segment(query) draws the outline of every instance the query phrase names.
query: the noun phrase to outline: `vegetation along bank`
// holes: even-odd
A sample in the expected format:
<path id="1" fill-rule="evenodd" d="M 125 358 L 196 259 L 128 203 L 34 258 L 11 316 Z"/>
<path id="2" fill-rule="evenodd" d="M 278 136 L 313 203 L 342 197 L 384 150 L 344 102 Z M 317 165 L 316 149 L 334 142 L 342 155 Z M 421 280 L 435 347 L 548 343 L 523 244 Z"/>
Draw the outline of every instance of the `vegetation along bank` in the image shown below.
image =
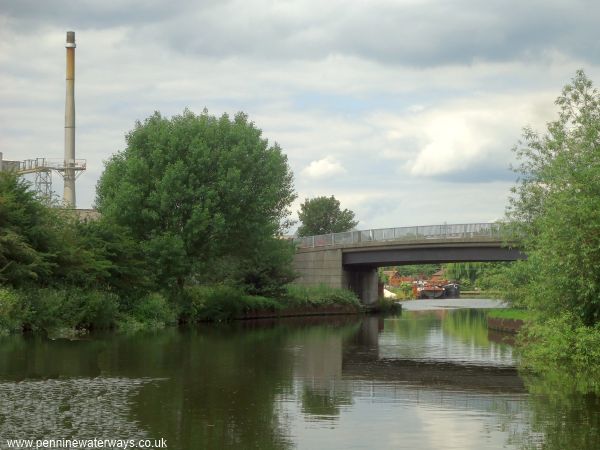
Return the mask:
<path id="1" fill-rule="evenodd" d="M 252 311 L 270 311 L 276 314 L 292 311 L 310 313 L 321 307 L 328 312 L 360 310 L 358 299 L 348 291 L 317 287 L 306 289 L 289 286 L 294 277 L 291 265 L 294 249 L 291 242 L 280 238 L 289 225 L 290 205 L 296 197 L 286 156 L 278 145 L 270 145 L 244 114 L 216 117 L 205 111 L 198 116 L 187 110 L 183 114 L 167 119 L 156 113 L 135 127 L 126 137 L 126 148 L 109 159 L 97 187 L 96 206 L 101 215 L 98 221 L 79 222 L 66 210 L 51 207 L 29 189 L 28 183 L 10 174 L 0 173 L 0 330 L 4 333 L 30 330 L 54 334 L 73 334 L 84 330 L 106 328 L 136 329 L 161 327 L 171 324 L 204 320 L 226 320 L 247 315 Z"/>

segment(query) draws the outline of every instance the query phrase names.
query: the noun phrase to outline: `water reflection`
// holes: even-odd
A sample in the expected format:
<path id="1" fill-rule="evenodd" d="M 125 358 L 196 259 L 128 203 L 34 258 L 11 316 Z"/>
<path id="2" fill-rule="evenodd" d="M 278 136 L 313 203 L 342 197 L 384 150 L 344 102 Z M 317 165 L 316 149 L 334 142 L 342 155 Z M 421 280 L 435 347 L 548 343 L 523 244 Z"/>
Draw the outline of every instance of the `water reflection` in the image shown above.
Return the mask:
<path id="1" fill-rule="evenodd" d="M 101 437 L 110 432 L 113 438 L 166 438 L 170 449 L 235 448 L 285 449 L 290 448 L 418 448 L 422 449 L 549 448 L 597 448 L 600 411 L 599 398 L 570 392 L 562 396 L 549 396 L 536 380 L 527 378 L 525 385 L 517 373 L 512 348 L 496 336 L 488 336 L 484 314 L 476 310 L 410 312 L 398 317 L 342 317 L 322 319 L 246 322 L 220 327 L 209 326 L 191 330 L 170 330 L 148 335 L 106 335 L 78 341 L 49 341 L 41 339 L 7 338 L 0 341 L 0 440 L 20 429 L 35 430 L 44 419 L 40 434 L 61 437 Z M 43 405 L 25 408 L 25 404 Z"/>

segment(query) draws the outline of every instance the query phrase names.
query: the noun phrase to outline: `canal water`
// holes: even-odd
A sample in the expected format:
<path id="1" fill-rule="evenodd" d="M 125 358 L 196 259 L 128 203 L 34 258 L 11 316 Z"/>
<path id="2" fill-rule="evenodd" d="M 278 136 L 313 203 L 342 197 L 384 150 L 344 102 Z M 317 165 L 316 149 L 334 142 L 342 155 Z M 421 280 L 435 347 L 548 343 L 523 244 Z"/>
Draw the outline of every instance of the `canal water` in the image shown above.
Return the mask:
<path id="1" fill-rule="evenodd" d="M 600 449 L 600 402 L 596 396 L 551 389 L 529 377 L 521 378 L 515 367 L 516 359 L 509 337 L 486 330 L 485 310 L 447 308 L 419 311 L 404 311 L 401 315 L 386 317 L 334 317 L 251 322 L 131 335 L 96 335 L 73 341 L 18 337 L 0 338 L 0 449 L 9 448 L 6 439 L 165 439 L 169 449 L 390 449 Z"/>

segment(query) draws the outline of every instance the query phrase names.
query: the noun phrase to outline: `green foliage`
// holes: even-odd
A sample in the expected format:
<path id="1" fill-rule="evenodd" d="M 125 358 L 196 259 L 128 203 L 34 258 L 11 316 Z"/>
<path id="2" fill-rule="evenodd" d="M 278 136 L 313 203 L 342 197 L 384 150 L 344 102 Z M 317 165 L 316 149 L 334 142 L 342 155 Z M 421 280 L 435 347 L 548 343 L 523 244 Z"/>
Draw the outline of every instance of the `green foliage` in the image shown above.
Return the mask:
<path id="1" fill-rule="evenodd" d="M 232 277 L 226 265 L 233 260 L 241 262 L 233 270 L 233 277 L 248 284 L 255 292 L 272 291 L 275 280 L 265 282 L 265 277 L 282 276 L 282 282 L 287 281 L 288 273 L 280 273 L 277 266 L 284 258 L 277 254 L 278 247 L 272 243 L 288 224 L 289 206 L 295 198 L 292 183 L 292 175 L 285 156 L 277 144 L 271 146 L 245 114 L 239 112 L 232 121 L 226 114 L 217 119 L 205 111 L 198 116 L 187 110 L 169 120 L 156 113 L 135 127 L 127 136 L 127 148 L 110 159 L 97 187 L 97 207 L 106 219 L 128 229 L 152 263 L 151 271 L 159 285 L 166 287 L 180 287 L 191 278 L 197 283 L 224 281 Z"/>
<path id="2" fill-rule="evenodd" d="M 160 329 L 177 322 L 177 315 L 175 309 L 164 296 L 158 293 L 152 292 L 136 300 L 128 313 L 122 315 L 118 325 L 121 330 L 128 331 L 149 330 Z"/>
<path id="3" fill-rule="evenodd" d="M 384 273 L 385 268 L 381 267 L 380 266 L 377 270 L 378 278 L 379 282 L 383 283 L 384 284 L 388 284 L 389 282 L 389 277 L 388 275 Z"/>
<path id="4" fill-rule="evenodd" d="M 154 281 L 150 270 L 151 262 L 147 260 L 142 250 L 126 228 L 102 219 L 97 221 L 77 222 L 75 231 L 88 250 L 93 253 L 95 260 L 102 263 L 102 271 L 95 272 L 94 283 L 102 285 L 122 296 L 139 296 L 151 290 L 159 288 Z"/>
<path id="5" fill-rule="evenodd" d="M 29 188 L 29 184 L 12 173 L 0 172 L 0 283 L 8 284 L 14 286 L 20 286 L 41 280 L 47 279 L 56 265 L 52 251 L 56 245 L 53 234 L 55 230 L 53 219 L 48 208 L 44 207 Z"/>
<path id="6" fill-rule="evenodd" d="M 290 285 L 286 286 L 286 294 L 282 297 L 277 299 L 247 294 L 239 288 L 225 285 L 217 285 L 205 286 L 187 286 L 184 290 L 188 310 L 187 317 L 189 321 L 225 321 L 241 317 L 250 312 L 259 311 L 283 312 L 287 310 L 325 307 L 330 306 L 352 306 L 358 311 L 361 305 L 356 295 L 347 290 L 331 288 L 323 285 L 308 287 Z"/>
<path id="7" fill-rule="evenodd" d="M 241 317 L 245 313 L 252 311 L 276 311 L 282 309 L 281 303 L 269 298 L 258 296 L 252 296 L 245 294 L 243 290 L 229 286 L 223 285 L 216 285 L 214 286 L 191 286 L 185 288 L 185 295 L 189 298 L 190 306 L 190 312 L 189 319 L 192 321 L 226 321 Z"/>
<path id="8" fill-rule="evenodd" d="M 36 331 L 43 331 L 50 335 L 58 333 L 63 335 L 62 330 L 91 329 L 106 329 L 115 326 L 118 313 L 118 297 L 113 294 L 101 291 L 85 289 L 70 288 L 54 289 L 46 288 L 44 289 L 33 289 L 25 293 L 25 300 L 27 315 L 24 321 L 24 328 Z"/>
<path id="9" fill-rule="evenodd" d="M 19 288 L 52 286 L 107 287 L 115 282 L 112 288 L 119 288 L 132 283 L 140 284 L 140 278 L 129 277 L 123 282 L 115 275 L 119 272 L 130 273 L 137 267 L 134 261 L 136 255 L 134 243 L 122 244 L 126 238 L 124 234 L 113 232 L 108 228 L 94 223 L 82 224 L 68 211 L 50 207 L 41 202 L 31 190 L 27 182 L 9 173 L 0 173 L 0 283 Z"/>
<path id="10" fill-rule="evenodd" d="M 351 230 L 356 227 L 358 223 L 355 219 L 355 213 L 347 209 L 341 210 L 339 201 L 334 196 L 328 197 L 322 196 L 310 199 L 306 199 L 300 206 L 299 217 L 301 224 L 297 232 L 298 236 L 307 236 L 343 232 Z"/>
<path id="11" fill-rule="evenodd" d="M 482 262 L 448 263 L 443 266 L 446 272 L 446 278 L 450 280 L 454 280 L 458 282 L 463 290 L 478 289 L 499 293 L 501 297 L 508 301 L 516 301 L 519 295 L 519 290 L 527 283 L 527 271 L 522 268 L 524 263 L 520 261 L 514 262 Z"/>
<path id="12" fill-rule="evenodd" d="M 249 258 L 234 263 L 229 267 L 236 267 L 235 282 L 243 286 L 248 294 L 258 296 L 279 297 L 285 294 L 285 286 L 296 278 L 292 265 L 295 249 L 293 242 L 281 239 L 266 239 L 253 253 Z"/>
<path id="13" fill-rule="evenodd" d="M 492 318 L 503 319 L 524 320 L 530 320 L 534 317 L 531 312 L 526 310 L 511 308 L 506 308 L 502 309 L 490 309 L 486 310 L 487 317 Z"/>
<path id="14" fill-rule="evenodd" d="M 552 317 L 543 321 L 537 321 L 527 324 L 519 335 L 521 345 L 520 350 L 524 367 L 530 368 L 539 373 L 543 373 L 547 371 L 566 371 L 587 374 L 591 373 L 596 380 L 600 380 L 600 323 L 593 326 L 585 326 L 578 315 L 568 312 L 556 317 Z"/>
<path id="15" fill-rule="evenodd" d="M 403 276 L 418 277 L 420 276 L 429 277 L 439 270 L 440 270 L 440 265 L 432 264 L 417 264 L 415 265 L 408 265 L 396 266 L 391 268 L 397 271 Z"/>
<path id="16" fill-rule="evenodd" d="M 468 282 L 473 285 L 485 269 L 486 263 L 470 262 L 464 262 L 462 263 L 449 263 L 444 266 L 447 278 L 451 280 L 455 280 L 463 282 L 462 284 Z"/>
<path id="17" fill-rule="evenodd" d="M 397 299 L 384 297 L 379 297 L 373 306 L 373 309 L 378 312 L 387 313 L 393 313 L 401 311 L 402 307 L 398 302 Z"/>
<path id="18" fill-rule="evenodd" d="M 413 299 L 414 295 L 413 291 L 412 284 L 407 282 L 402 282 L 399 286 L 395 287 L 389 287 L 388 290 L 396 295 L 398 300 Z"/>
<path id="19" fill-rule="evenodd" d="M 8 333 L 20 331 L 23 325 L 24 319 L 27 313 L 22 296 L 15 290 L 0 287 L 0 336 Z"/>
<path id="20" fill-rule="evenodd" d="M 346 289 L 333 288 L 323 284 L 312 286 L 303 286 L 291 284 L 287 286 L 287 294 L 283 300 L 285 304 L 291 307 L 298 306 L 308 306 L 312 307 L 316 306 L 341 305 L 355 307 L 358 311 L 361 307 L 359 299 L 353 292 Z"/>
<path id="21" fill-rule="evenodd" d="M 550 318 L 569 311 L 589 326 L 600 321 L 600 176 L 600 95 L 582 71 L 578 71 L 571 84 L 566 86 L 556 102 L 559 108 L 559 119 L 549 123 L 545 134 L 541 135 L 530 129 L 525 130 L 523 140 L 515 150 L 521 165 L 516 169 L 520 175 L 519 184 L 515 187 L 508 214 L 517 237 L 522 238 L 524 251 L 528 254 L 527 272 L 529 277 L 529 286 L 523 293 L 521 301 L 532 309 L 538 310 Z"/>

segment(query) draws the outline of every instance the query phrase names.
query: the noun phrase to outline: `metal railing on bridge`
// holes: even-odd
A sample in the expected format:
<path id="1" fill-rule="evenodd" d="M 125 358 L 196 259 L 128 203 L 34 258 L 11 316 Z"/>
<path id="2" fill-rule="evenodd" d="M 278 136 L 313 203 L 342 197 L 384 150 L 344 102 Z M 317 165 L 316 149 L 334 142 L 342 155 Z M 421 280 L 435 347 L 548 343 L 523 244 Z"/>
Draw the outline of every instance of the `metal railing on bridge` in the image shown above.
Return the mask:
<path id="1" fill-rule="evenodd" d="M 501 239 L 501 223 L 474 223 L 470 224 L 449 224 L 405 227 L 387 228 L 353 231 L 295 238 L 294 241 L 299 248 L 309 248 L 356 244 L 363 242 L 390 241 L 411 242 L 421 242 L 429 239 L 448 240 L 465 239 L 496 238 Z"/>

